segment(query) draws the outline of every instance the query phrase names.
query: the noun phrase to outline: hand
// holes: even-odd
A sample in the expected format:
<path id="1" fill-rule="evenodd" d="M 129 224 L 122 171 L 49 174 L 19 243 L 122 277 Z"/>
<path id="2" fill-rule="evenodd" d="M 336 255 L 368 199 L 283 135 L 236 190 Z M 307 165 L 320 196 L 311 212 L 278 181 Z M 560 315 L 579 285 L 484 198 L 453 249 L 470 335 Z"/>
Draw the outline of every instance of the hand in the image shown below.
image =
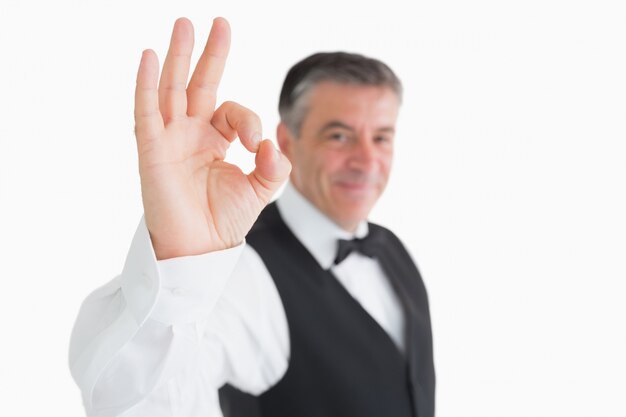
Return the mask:
<path id="1" fill-rule="evenodd" d="M 138 72 L 135 99 L 135 126 L 145 219 L 157 258 L 161 259 L 200 254 L 232 247 L 240 244 L 261 211 L 290 173 L 291 166 L 286 157 L 279 152 L 269 140 L 261 141 L 261 124 L 257 115 L 235 102 L 227 102 L 215 109 L 217 90 L 225 64 L 230 42 L 230 29 L 226 19 L 215 18 L 204 50 L 187 85 L 193 42 L 193 26 L 189 20 L 182 18 L 176 21 L 160 79 L 158 59 L 153 50 L 144 50 Z M 236 166 L 223 161 L 227 150 L 237 135 L 248 151 L 256 153 L 254 171 L 247 175 Z"/>

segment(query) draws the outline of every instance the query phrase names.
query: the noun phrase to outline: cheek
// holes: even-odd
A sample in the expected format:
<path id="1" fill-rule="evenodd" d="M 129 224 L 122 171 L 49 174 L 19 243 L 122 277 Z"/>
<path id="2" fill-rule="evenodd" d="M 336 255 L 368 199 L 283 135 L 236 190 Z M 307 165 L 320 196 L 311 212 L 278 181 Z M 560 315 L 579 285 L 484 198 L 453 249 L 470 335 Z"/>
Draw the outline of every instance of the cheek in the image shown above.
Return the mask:
<path id="1" fill-rule="evenodd" d="M 328 180 L 334 174 L 339 172 L 343 169 L 343 165 L 341 159 L 331 153 L 324 153 L 313 159 L 312 159 L 310 163 L 313 171 L 318 175 L 324 180 Z"/>
<path id="2" fill-rule="evenodd" d="M 327 153 L 324 160 L 320 162 L 324 165 L 324 170 L 328 173 L 339 173 L 353 169 L 350 156 L 340 152 L 335 153 Z"/>
<path id="3" fill-rule="evenodd" d="M 389 161 L 381 167 L 381 171 L 382 175 L 385 179 L 385 182 L 389 175 L 391 166 L 391 162 Z"/>
<path id="4" fill-rule="evenodd" d="M 381 177 L 385 179 L 389 177 L 389 173 L 391 170 L 391 155 L 382 155 L 378 160 L 378 171 Z"/>
<path id="5" fill-rule="evenodd" d="M 390 152 L 391 153 L 382 156 L 381 159 L 380 165 L 381 169 L 381 173 L 385 176 L 385 179 L 389 175 L 392 163 L 393 158 L 393 154 Z"/>
<path id="6" fill-rule="evenodd" d="M 307 157 L 306 149 L 302 149 L 301 147 L 294 147 L 292 155 L 292 159 L 290 161 L 292 164 L 292 172 L 297 174 L 297 176 L 301 177 L 304 182 L 310 181 L 313 173 L 313 165 L 311 159 Z"/>

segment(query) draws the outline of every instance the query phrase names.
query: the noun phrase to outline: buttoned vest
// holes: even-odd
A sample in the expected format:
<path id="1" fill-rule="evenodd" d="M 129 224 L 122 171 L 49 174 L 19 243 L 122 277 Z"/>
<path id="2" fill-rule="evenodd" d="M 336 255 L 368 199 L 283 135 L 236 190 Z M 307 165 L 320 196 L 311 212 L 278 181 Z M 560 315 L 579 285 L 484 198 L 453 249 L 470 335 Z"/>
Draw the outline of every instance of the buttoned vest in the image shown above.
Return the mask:
<path id="1" fill-rule="evenodd" d="M 402 244 L 392 232 L 375 224 L 369 224 L 370 233 L 378 233 L 382 238 L 381 251 L 376 257 L 402 304 L 405 317 L 405 354 L 400 351 L 386 332 L 347 291 L 329 270 L 324 270 L 284 223 L 274 202 L 266 207 L 246 238 L 264 262 L 277 287 L 287 317 L 290 345 L 290 355 L 287 372 L 278 383 L 259 396 L 248 395 L 227 384 L 220 391 L 220 402 L 225 417 L 434 417 L 435 384 L 430 317 L 426 290 L 417 268 Z"/>

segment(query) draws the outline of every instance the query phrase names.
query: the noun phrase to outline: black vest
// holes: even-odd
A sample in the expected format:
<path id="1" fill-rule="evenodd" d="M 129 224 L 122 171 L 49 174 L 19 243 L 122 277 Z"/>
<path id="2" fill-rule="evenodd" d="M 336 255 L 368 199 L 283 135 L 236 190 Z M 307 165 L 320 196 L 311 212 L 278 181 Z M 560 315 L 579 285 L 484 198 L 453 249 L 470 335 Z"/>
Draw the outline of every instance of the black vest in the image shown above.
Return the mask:
<path id="1" fill-rule="evenodd" d="M 434 417 L 435 379 L 433 362 L 431 329 L 427 295 L 419 272 L 401 243 L 393 233 L 377 225 L 369 224 L 370 231 L 382 234 L 385 243 L 377 258 L 403 304 L 406 324 L 406 355 L 401 353 L 386 332 L 347 291 L 331 272 L 323 269 L 283 222 L 275 205 L 271 203 L 261 214 L 246 239 L 262 258 L 276 285 L 286 313 L 290 342 L 290 356 L 288 368 L 283 378 L 266 392 L 256 397 L 242 392 L 228 385 L 220 389 L 220 403 L 225 417 Z"/>

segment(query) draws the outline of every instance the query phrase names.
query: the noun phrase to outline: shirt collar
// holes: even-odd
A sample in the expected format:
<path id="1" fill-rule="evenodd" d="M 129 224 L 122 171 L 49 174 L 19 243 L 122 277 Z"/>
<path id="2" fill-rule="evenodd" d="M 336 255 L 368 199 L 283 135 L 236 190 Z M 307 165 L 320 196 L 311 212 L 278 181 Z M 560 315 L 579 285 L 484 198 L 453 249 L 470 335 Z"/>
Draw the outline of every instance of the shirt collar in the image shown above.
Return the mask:
<path id="1" fill-rule="evenodd" d="M 314 205 L 298 192 L 292 184 L 288 182 L 276 204 L 283 220 L 298 239 L 313 256 L 323 269 L 329 269 L 333 264 L 336 255 L 338 239 L 351 239 L 355 237 L 362 238 L 368 234 L 368 226 L 365 220 L 360 222 L 355 233 L 347 232 L 318 210 Z"/>

